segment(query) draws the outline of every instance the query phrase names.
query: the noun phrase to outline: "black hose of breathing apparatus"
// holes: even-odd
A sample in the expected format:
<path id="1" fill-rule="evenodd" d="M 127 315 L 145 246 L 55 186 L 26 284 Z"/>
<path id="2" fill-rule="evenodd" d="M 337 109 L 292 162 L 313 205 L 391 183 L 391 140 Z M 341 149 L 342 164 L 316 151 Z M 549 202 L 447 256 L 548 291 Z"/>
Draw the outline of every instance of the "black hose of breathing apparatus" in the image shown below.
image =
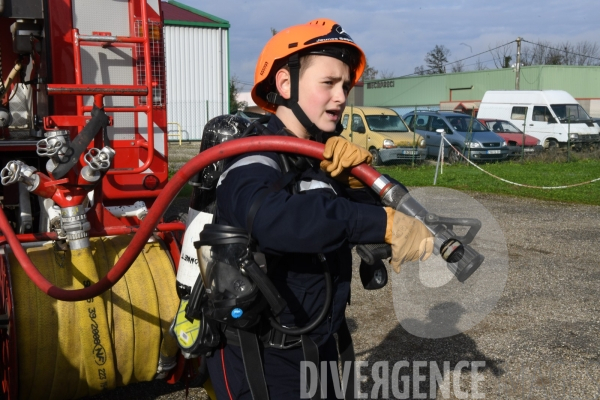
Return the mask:
<path id="1" fill-rule="evenodd" d="M 468 246 L 482 225 L 478 220 L 462 218 L 458 219 L 442 217 L 429 213 L 408 194 L 408 190 L 397 181 L 393 187 L 382 199 L 383 203 L 418 219 L 422 221 L 435 237 L 434 250 L 446 261 L 449 268 L 460 282 L 464 282 L 483 262 L 484 257 Z M 288 335 L 301 335 L 309 332 L 321 323 L 329 311 L 332 299 L 332 286 L 331 279 L 325 258 L 321 255 L 326 285 L 326 293 L 325 304 L 318 316 L 304 327 L 296 328 L 290 328 L 282 326 L 275 317 L 285 308 L 286 304 L 261 268 L 254 262 L 254 257 L 247 257 L 238 263 L 243 270 L 244 274 L 250 277 L 259 288 L 271 309 L 270 323 L 273 328 Z M 369 245 L 359 245 L 355 248 L 362 260 L 360 268 L 360 275 L 365 289 L 377 289 L 384 286 L 387 282 L 387 273 L 384 265 L 381 260 L 391 257 L 391 246 L 384 244 L 373 244 Z M 259 136 L 265 128 L 263 124 L 268 120 L 268 115 L 249 125 L 242 135 L 234 137 L 239 138 L 253 134 L 257 131 Z M 471 227 L 466 235 L 458 237 L 452 230 L 455 225 Z M 196 175 L 196 190 L 208 190 L 202 183 L 203 170 Z M 285 173 L 289 172 L 291 162 L 281 162 Z M 219 171 L 210 171 L 216 172 L 214 176 L 210 176 L 213 182 L 218 179 Z M 203 143 L 201 151 L 206 149 Z M 219 143 L 214 142 L 209 147 Z"/>

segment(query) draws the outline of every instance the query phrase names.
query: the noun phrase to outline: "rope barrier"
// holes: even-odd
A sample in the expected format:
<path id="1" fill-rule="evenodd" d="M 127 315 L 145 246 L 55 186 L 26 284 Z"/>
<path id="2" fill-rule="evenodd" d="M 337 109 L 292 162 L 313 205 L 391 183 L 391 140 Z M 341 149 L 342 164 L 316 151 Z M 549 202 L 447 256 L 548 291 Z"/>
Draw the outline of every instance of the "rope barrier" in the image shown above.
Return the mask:
<path id="1" fill-rule="evenodd" d="M 481 171 L 503 182 L 522 187 L 538 189 L 562 189 L 580 186 L 592 183 L 600 180 L 600 177 L 589 181 L 568 185 L 558 186 L 539 186 L 529 185 L 513 182 L 503 178 L 497 176 L 483 169 L 474 163 L 466 157 L 449 142 L 448 139 L 443 136 L 442 138 L 458 155 L 464 159 L 469 163 Z"/>

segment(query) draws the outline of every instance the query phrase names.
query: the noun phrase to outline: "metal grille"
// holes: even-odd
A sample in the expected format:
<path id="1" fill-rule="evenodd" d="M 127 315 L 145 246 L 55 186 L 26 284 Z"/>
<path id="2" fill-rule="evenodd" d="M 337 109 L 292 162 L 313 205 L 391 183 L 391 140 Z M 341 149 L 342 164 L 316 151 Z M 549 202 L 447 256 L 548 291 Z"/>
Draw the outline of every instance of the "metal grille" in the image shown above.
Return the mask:
<path id="1" fill-rule="evenodd" d="M 482 143 L 484 147 L 499 147 L 500 145 L 500 143 Z"/>
<path id="2" fill-rule="evenodd" d="M 165 86 L 164 47 L 163 44 L 161 23 L 149 21 L 148 26 L 150 41 L 150 58 L 153 87 L 152 92 L 153 106 L 162 106 L 166 105 Z M 145 61 L 144 46 L 141 44 L 136 44 L 136 69 L 137 85 L 146 85 Z M 141 20 L 135 20 L 135 35 L 138 37 L 143 37 L 143 29 Z M 146 104 L 146 96 L 139 96 L 139 104 Z"/>

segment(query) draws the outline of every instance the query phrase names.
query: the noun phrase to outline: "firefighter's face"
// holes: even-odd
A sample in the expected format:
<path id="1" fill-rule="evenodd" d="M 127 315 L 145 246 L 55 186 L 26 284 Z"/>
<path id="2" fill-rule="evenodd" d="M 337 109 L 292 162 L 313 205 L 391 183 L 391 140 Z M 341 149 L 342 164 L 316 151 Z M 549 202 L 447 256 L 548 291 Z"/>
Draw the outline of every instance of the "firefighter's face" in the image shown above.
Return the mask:
<path id="1" fill-rule="evenodd" d="M 307 61 L 309 65 L 302 71 L 299 82 L 299 104 L 311 121 L 321 130 L 325 132 L 334 132 L 345 106 L 350 84 L 350 74 L 349 67 L 338 59 L 327 56 L 309 56 Z"/>

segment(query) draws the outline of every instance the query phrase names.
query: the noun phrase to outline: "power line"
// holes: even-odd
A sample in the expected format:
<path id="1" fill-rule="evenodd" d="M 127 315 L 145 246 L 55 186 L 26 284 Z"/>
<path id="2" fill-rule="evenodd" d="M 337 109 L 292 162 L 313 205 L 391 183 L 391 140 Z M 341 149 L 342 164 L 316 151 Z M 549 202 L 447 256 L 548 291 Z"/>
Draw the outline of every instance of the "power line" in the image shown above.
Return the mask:
<path id="1" fill-rule="evenodd" d="M 444 64 L 443 66 L 444 68 L 447 66 L 467 60 L 481 55 L 511 44 L 517 42 L 514 40 L 512 41 L 507 43 L 496 47 L 465 58 Z M 413 74 L 409 74 L 398 77 L 399 78 L 407 77 L 412 76 L 418 76 L 422 74 L 418 73 L 411 73 Z M 432 68 L 430 69 L 421 71 L 426 75 L 434 75 L 432 74 L 426 74 L 427 72 L 436 70 L 434 69 L 436 68 Z"/>
<path id="2" fill-rule="evenodd" d="M 242 81 L 235 79 L 231 79 L 232 82 L 237 83 L 244 85 L 254 86 L 253 85 L 253 83 L 250 83 Z"/>
<path id="3" fill-rule="evenodd" d="M 533 45 L 550 49 L 561 52 L 564 52 L 573 55 L 592 59 L 600 61 L 600 58 L 588 55 L 585 55 L 572 52 L 565 49 L 560 49 L 553 47 L 545 45 L 543 45 L 539 43 L 535 43 L 522 39 L 523 42 L 528 43 Z"/>

